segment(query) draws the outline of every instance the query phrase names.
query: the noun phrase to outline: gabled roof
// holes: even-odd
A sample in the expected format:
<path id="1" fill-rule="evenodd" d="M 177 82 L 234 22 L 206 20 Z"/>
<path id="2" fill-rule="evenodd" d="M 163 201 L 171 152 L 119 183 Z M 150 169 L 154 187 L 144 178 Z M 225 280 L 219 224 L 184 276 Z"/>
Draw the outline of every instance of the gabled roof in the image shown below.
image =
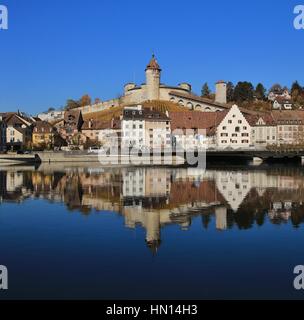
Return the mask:
<path id="1" fill-rule="evenodd" d="M 34 123 L 34 122 L 29 120 L 31 119 L 25 118 L 21 116 L 16 113 L 14 113 L 9 115 L 3 120 L 7 123 L 5 124 L 13 126 L 20 125 L 24 125 L 29 126 Z"/>
<path id="2" fill-rule="evenodd" d="M 261 118 L 262 119 L 266 126 L 276 126 L 276 122 L 274 118 L 273 118 L 271 114 L 264 114 L 260 115 L 245 115 L 246 120 L 247 120 L 251 127 L 252 126 L 258 126 L 258 122 Z"/>
<path id="3" fill-rule="evenodd" d="M 64 115 L 64 119 L 67 123 L 69 121 L 69 117 L 72 116 L 73 116 L 73 117 L 77 123 L 82 115 L 81 111 L 79 110 L 68 110 L 70 111 L 66 111 Z"/>

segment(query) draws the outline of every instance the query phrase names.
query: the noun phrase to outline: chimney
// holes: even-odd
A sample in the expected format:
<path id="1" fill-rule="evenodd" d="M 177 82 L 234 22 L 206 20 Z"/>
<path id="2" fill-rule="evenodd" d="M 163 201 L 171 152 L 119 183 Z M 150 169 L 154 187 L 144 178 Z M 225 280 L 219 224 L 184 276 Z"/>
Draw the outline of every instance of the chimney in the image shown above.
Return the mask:
<path id="1" fill-rule="evenodd" d="M 216 84 L 216 91 L 215 102 L 222 104 L 227 104 L 227 85 L 225 81 L 218 81 Z"/>

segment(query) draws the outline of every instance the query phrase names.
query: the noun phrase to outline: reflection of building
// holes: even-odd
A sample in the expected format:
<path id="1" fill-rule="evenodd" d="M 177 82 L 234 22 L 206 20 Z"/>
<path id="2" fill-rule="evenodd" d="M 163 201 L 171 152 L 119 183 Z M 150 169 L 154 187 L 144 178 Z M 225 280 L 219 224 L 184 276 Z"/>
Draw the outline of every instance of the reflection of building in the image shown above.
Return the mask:
<path id="1" fill-rule="evenodd" d="M 227 208 L 225 207 L 217 207 L 215 210 L 216 224 L 216 228 L 219 230 L 226 230 L 227 228 Z"/>
<path id="2" fill-rule="evenodd" d="M 68 209 L 88 215 L 94 210 L 99 211 L 111 211 L 119 213 L 124 217 L 126 227 L 135 228 L 139 225 L 145 229 L 147 246 L 155 253 L 161 244 L 161 229 L 168 225 L 177 224 L 183 230 L 188 230 L 193 224 L 193 220 L 202 215 L 206 229 L 211 221 L 215 221 L 216 230 L 226 230 L 235 225 L 241 228 L 250 228 L 254 221 L 258 221 L 261 226 L 267 213 L 272 223 L 279 223 L 290 220 L 294 223 L 302 223 L 304 219 L 304 179 L 300 169 L 272 169 L 268 171 L 246 170 L 213 170 L 156 168 L 117 168 L 101 169 L 71 168 L 63 166 L 59 169 L 48 167 L 44 164 L 39 170 L 29 170 L 14 168 L 0 172 L 1 201 L 20 202 L 30 197 L 64 202 Z"/>
<path id="3" fill-rule="evenodd" d="M 237 211 L 241 204 L 244 200 L 246 196 L 249 192 L 251 188 L 250 176 L 248 172 L 235 172 L 223 171 L 219 172 L 215 175 L 216 177 L 216 184 L 218 189 L 227 201 L 232 209 L 232 210 Z"/>

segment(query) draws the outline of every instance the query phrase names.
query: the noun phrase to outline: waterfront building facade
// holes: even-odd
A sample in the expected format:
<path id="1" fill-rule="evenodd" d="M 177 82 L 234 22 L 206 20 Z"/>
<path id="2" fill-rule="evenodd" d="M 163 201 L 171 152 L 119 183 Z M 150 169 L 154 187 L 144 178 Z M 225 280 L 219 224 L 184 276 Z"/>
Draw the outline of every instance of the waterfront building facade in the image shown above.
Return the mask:
<path id="1" fill-rule="evenodd" d="M 123 111 L 122 122 L 121 126 L 122 130 L 122 136 L 121 141 L 124 148 L 132 147 L 141 148 L 165 148 L 171 146 L 171 136 L 170 119 L 167 114 L 146 108 L 144 108 L 140 105 L 136 106 L 125 107 Z"/>
<path id="2" fill-rule="evenodd" d="M 304 111 L 300 110 L 287 111 L 286 109 L 281 111 L 272 111 L 272 115 L 277 125 L 277 145 L 288 144 L 304 144 Z"/>
<path id="3" fill-rule="evenodd" d="M 4 119 L 5 133 L 4 133 L 6 141 L 5 142 L 7 150 L 18 150 L 23 148 L 30 147 L 32 140 L 32 133 L 33 125 L 35 122 L 33 118 L 26 117 L 18 113 L 8 113 Z"/>
<path id="4" fill-rule="evenodd" d="M 251 142 L 253 146 L 257 148 L 261 147 L 263 148 L 267 146 L 277 144 L 277 126 L 276 122 L 271 114 L 262 114 L 260 115 L 252 115 L 246 116 L 246 118 L 251 127 Z"/>
<path id="5" fill-rule="evenodd" d="M 246 119 L 244 114 L 240 110 L 237 105 L 233 105 L 218 126 L 216 131 L 217 143 L 217 147 L 221 149 L 229 148 L 238 149 L 240 148 L 247 149 L 251 146 L 251 127 Z"/>
<path id="6" fill-rule="evenodd" d="M 52 147 L 52 146 L 54 142 L 54 130 L 51 124 L 45 121 L 36 121 L 33 128 L 32 137 L 32 143 L 33 147 L 41 147 L 45 148 Z"/>

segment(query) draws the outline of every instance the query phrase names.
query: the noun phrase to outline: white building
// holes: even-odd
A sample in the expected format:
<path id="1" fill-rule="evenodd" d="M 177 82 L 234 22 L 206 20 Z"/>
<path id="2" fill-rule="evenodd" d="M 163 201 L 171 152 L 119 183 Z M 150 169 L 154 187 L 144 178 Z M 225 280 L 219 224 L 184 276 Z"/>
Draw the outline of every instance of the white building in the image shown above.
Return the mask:
<path id="1" fill-rule="evenodd" d="M 237 105 L 233 105 L 229 111 L 225 116 L 218 126 L 216 131 L 217 143 L 217 147 L 221 149 L 229 148 L 238 149 L 240 148 L 247 149 L 251 146 L 251 129 L 250 125 L 245 117 L 238 107 Z"/>
<path id="2" fill-rule="evenodd" d="M 276 97 L 273 103 L 273 109 L 276 110 L 292 110 L 293 108 L 293 104 L 291 100 L 292 99 L 286 99 L 288 98 L 277 96 L 279 97 Z"/>
<path id="3" fill-rule="evenodd" d="M 55 122 L 64 119 L 64 111 L 58 111 L 54 110 L 54 111 L 45 112 L 45 113 L 38 114 L 38 118 L 42 120 L 42 121 L 51 122 Z"/>
<path id="4" fill-rule="evenodd" d="M 145 108 L 140 105 L 137 106 L 125 107 L 123 113 L 123 117 L 121 125 L 122 130 L 121 143 L 122 147 L 126 148 L 129 147 L 135 147 L 141 149 L 145 147 L 148 148 L 165 148 L 171 146 L 171 135 L 170 120 L 167 114 Z"/>
<path id="5" fill-rule="evenodd" d="M 261 115 L 250 115 L 245 117 L 249 123 L 251 127 L 251 144 L 258 148 L 261 147 L 265 148 L 268 145 L 275 145 L 277 142 L 277 126 L 275 121 L 271 114 L 265 114 Z"/>

